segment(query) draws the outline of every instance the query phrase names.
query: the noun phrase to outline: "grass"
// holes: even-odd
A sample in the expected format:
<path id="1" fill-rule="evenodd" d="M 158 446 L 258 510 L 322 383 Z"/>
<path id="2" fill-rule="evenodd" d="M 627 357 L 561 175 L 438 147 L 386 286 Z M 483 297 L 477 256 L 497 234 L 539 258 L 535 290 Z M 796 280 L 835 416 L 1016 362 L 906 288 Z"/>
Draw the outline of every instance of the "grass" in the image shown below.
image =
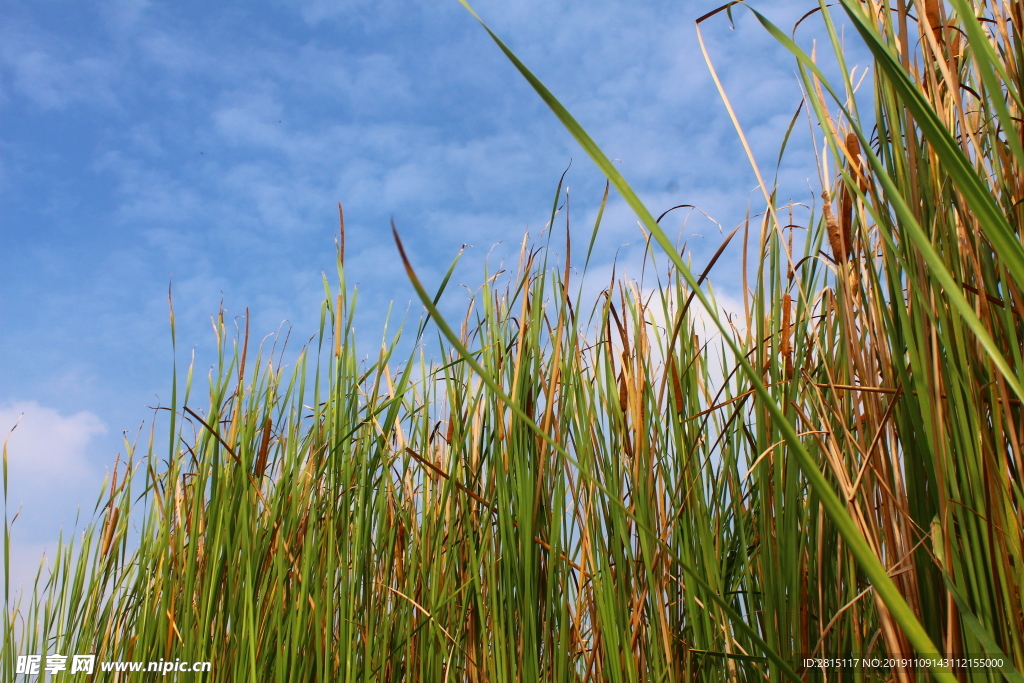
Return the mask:
<path id="1" fill-rule="evenodd" d="M 461 326 L 448 323 L 436 309 L 449 278 L 432 292 L 415 276 L 415 256 L 398 251 L 429 315 L 413 337 L 437 334 L 439 352 L 398 358 L 399 331 L 365 362 L 351 330 L 354 305 L 340 257 L 337 288 L 327 287 L 317 339 L 286 369 L 277 350 L 252 347 L 246 329 L 232 337 L 222 313 L 217 319 L 220 358 L 201 397 L 188 368 L 165 411 L 170 441 L 131 449 L 102 492 L 94 523 L 59 547 L 49 573 L 22 599 L 7 597 L 2 676 L 12 681 L 18 653 L 96 653 L 99 659 L 212 661 L 210 680 L 634 681 L 801 680 L 1020 680 L 1024 661 L 1024 517 L 1022 493 L 1024 281 L 1021 74 L 1024 18 L 1016 5 L 960 1 L 895 6 L 847 1 L 818 14 L 841 74 L 830 82 L 811 55 L 759 13 L 755 15 L 795 56 L 821 147 L 821 204 L 799 237 L 766 181 L 764 214 L 725 240 L 743 240 L 744 314 L 735 326 L 719 314 L 708 280 L 718 255 L 697 274 L 586 132 L 516 57 L 492 36 L 642 219 L 657 287 L 616 279 L 594 300 L 583 300 L 557 193 L 545 244 L 524 243 L 518 271 L 500 284 L 486 273 Z M 916 653 L 1001 658 L 1002 667 L 805 669 L 803 657 L 842 653 L 882 658 Z M 856 95 L 831 11 L 855 30 L 874 58 L 873 96 Z M 600 232 L 600 212 L 583 263 Z"/>

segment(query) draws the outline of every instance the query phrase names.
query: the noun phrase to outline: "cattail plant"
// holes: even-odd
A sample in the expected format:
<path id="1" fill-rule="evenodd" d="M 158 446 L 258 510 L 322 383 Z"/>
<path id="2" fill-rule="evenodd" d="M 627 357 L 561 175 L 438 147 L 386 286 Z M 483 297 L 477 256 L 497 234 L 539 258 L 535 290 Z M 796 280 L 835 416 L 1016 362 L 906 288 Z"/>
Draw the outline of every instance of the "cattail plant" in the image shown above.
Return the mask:
<path id="1" fill-rule="evenodd" d="M 102 491 L 92 524 L 60 545 L 50 567 L 21 599 L 7 597 L 1 675 L 14 681 L 17 654 L 95 653 L 100 660 L 210 660 L 209 681 L 810 681 L 1021 680 L 1024 657 L 1023 347 L 1024 207 L 1020 10 L 1017 4 L 978 2 L 888 4 L 846 0 L 818 12 L 841 73 L 833 83 L 790 35 L 755 15 L 795 56 L 811 114 L 826 145 L 820 205 L 797 244 L 769 185 L 761 217 L 744 224 L 744 326 L 733 327 L 715 302 L 714 269 L 735 231 L 697 276 L 626 181 L 573 117 L 494 34 L 490 34 L 640 217 L 657 286 L 617 278 L 593 300 L 584 300 L 567 243 L 559 263 L 552 236 L 561 230 L 556 198 L 544 244 L 525 239 L 518 270 L 502 280 L 484 272 L 465 319 L 452 325 L 437 310 L 452 271 L 434 288 L 422 282 L 396 234 L 398 254 L 428 314 L 414 338 L 437 332 L 437 350 L 398 357 L 399 334 L 366 357 L 353 332 L 354 297 L 344 281 L 344 216 L 336 287 L 327 285 L 318 333 L 287 368 L 280 350 L 250 343 L 247 318 L 233 337 L 222 311 L 215 319 L 219 355 L 207 388 L 198 389 L 188 368 L 146 444 L 133 445 Z M 860 36 L 875 59 L 872 96 L 855 92 L 839 38 L 838 17 Z M 809 666 L 808 659 L 839 655 L 914 662 L 839 670 Z M 858 114 L 857 101 L 869 99 L 871 115 Z M 122 680 L 100 670 L 87 680 Z M 599 236 L 605 193 L 590 244 Z"/>

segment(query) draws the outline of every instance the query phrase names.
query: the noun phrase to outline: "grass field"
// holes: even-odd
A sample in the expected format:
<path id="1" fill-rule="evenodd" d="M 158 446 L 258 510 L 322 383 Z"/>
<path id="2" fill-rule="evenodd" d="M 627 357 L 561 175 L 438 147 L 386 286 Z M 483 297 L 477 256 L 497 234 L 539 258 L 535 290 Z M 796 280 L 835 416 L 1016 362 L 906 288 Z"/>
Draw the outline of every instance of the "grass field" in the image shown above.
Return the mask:
<path id="1" fill-rule="evenodd" d="M 352 297 L 339 253 L 338 282 L 326 288 L 319 334 L 291 368 L 282 366 L 280 348 L 258 346 L 217 317 L 220 362 L 206 386 L 182 368 L 166 412 L 169 440 L 145 443 L 121 461 L 84 533 L 65 540 L 34 591 L 18 598 L 6 588 L 2 678 L 13 681 L 18 653 L 95 653 L 100 660 L 211 661 L 211 674 L 180 674 L 179 681 L 809 681 L 1024 680 L 1024 413 L 1024 246 L 1020 232 L 1024 215 L 1024 9 L 1018 3 L 970 0 L 887 4 L 845 0 L 806 19 L 823 25 L 841 76 L 828 80 L 788 33 L 757 17 L 794 55 L 806 96 L 801 113 L 817 125 L 821 194 L 810 222 L 795 227 L 764 174 L 765 210 L 725 239 L 743 250 L 743 315 L 726 320 L 712 295 L 716 258 L 693 267 L 579 124 L 506 48 L 494 38 L 636 213 L 648 239 L 655 289 L 617 278 L 596 298 L 584 299 L 579 285 L 601 225 L 569 226 L 557 192 L 544 243 L 524 242 L 517 272 L 497 281 L 485 274 L 463 321 L 447 322 L 436 309 L 447 283 L 420 283 L 415 255 L 396 250 L 429 315 L 408 337 L 437 339 L 438 352 L 399 357 L 397 333 L 376 350 L 355 349 Z M 955 665 L 815 669 L 804 659 L 851 653 L 868 659 L 942 655 Z M 841 21 L 873 54 L 871 74 L 856 97 L 834 22 Z M 962 666 L 962 656 L 998 660 L 1001 666 Z M 98 672 L 93 680 L 130 680 Z"/>

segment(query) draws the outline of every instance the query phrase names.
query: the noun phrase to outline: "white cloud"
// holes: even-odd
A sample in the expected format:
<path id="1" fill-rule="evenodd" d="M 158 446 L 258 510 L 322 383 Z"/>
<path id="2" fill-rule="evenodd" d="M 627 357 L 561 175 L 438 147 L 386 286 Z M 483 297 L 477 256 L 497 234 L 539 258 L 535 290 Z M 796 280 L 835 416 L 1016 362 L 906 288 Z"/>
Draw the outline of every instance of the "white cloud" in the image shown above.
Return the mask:
<path id="1" fill-rule="evenodd" d="M 7 444 L 9 475 L 9 487 L 12 492 L 58 494 L 62 485 L 79 482 L 93 473 L 85 456 L 91 438 L 107 432 L 106 426 L 93 412 L 81 411 L 66 417 L 53 408 L 43 406 L 34 401 L 6 404 L 0 408 L 0 427 L 6 432 L 17 424 L 17 428 L 9 434 Z"/>
<path id="2" fill-rule="evenodd" d="M 66 539 L 75 521 L 77 507 L 86 516 L 92 511 L 87 508 L 96 498 L 102 474 L 88 460 L 87 453 L 94 438 L 106 433 L 108 427 L 93 413 L 85 410 L 69 415 L 33 401 L 0 404 L 0 430 L 7 439 L 8 477 L 7 514 L 14 521 L 11 530 L 10 582 L 13 596 L 21 588 L 30 589 L 39 569 L 44 554 L 55 552 L 57 535 L 63 527 Z M 48 577 L 48 569 L 43 569 L 42 582 Z"/>

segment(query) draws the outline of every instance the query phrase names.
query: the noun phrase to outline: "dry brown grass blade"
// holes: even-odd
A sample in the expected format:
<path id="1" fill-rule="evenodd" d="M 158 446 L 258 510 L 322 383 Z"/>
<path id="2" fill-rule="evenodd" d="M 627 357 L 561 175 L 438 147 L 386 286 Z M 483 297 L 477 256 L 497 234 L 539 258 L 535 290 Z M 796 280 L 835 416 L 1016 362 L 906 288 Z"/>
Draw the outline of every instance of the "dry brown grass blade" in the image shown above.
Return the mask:
<path id="1" fill-rule="evenodd" d="M 780 351 L 785 363 L 785 373 L 787 379 L 792 379 L 793 375 L 793 362 L 791 340 L 791 318 L 792 298 L 788 293 L 783 296 L 782 308 L 781 337 Z"/>
<path id="2" fill-rule="evenodd" d="M 855 258 L 853 251 L 853 235 L 852 230 L 855 200 L 855 196 L 845 182 L 841 189 L 840 211 L 841 215 L 841 231 L 842 243 L 849 258 Z M 848 158 L 847 167 L 854 183 L 859 185 L 863 182 L 860 167 L 860 144 L 857 135 L 850 132 L 846 137 L 846 149 Z"/>

